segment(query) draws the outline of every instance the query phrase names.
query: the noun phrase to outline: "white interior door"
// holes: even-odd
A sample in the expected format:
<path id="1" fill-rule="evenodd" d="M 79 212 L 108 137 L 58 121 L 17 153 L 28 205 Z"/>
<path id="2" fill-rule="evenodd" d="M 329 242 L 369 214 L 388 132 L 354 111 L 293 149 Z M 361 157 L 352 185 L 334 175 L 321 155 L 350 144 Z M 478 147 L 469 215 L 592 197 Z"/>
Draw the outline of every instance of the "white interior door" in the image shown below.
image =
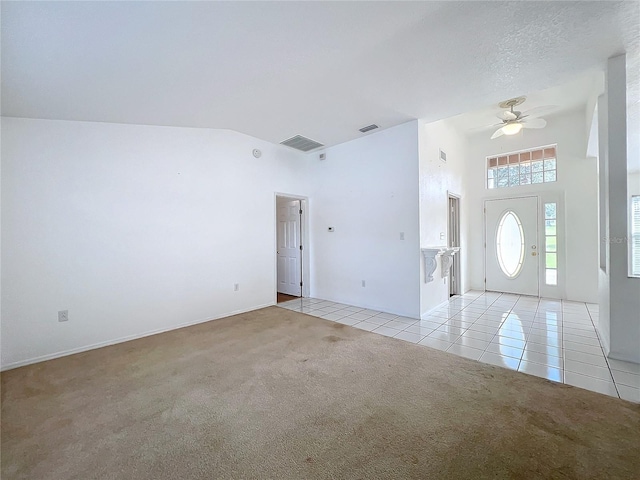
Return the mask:
<path id="1" fill-rule="evenodd" d="M 449 247 L 460 247 L 460 229 L 459 206 L 459 199 L 450 195 L 449 200 L 449 211 L 448 234 L 448 239 Z M 450 296 L 460 294 L 460 257 L 462 253 L 459 252 L 453 256 L 452 266 L 450 270 L 449 279 L 449 292 Z"/>
<path id="2" fill-rule="evenodd" d="M 301 203 L 298 199 L 278 204 L 277 243 L 277 274 L 278 292 L 291 295 L 301 296 L 301 252 L 300 248 L 301 242 L 300 237 L 301 227 Z"/>
<path id="3" fill-rule="evenodd" d="M 485 242 L 486 290 L 535 296 L 539 295 L 538 205 L 538 197 L 523 197 L 515 198 L 485 201 Z"/>

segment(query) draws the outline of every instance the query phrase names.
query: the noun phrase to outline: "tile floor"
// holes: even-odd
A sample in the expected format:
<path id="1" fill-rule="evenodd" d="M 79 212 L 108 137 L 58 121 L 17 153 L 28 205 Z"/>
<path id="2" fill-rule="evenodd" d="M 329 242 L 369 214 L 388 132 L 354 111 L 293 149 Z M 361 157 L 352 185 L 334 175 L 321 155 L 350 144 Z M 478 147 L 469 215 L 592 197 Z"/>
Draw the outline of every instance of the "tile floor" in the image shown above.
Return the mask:
<path id="1" fill-rule="evenodd" d="M 376 333 L 446 351 L 460 356 L 587 389 L 608 395 L 640 403 L 640 365 L 608 359 L 604 355 L 594 325 L 598 320 L 598 305 L 490 292 L 472 292 L 454 297 L 445 305 L 438 308 L 421 320 L 314 298 L 302 298 L 278 304 L 279 307 L 301 312 Z"/>

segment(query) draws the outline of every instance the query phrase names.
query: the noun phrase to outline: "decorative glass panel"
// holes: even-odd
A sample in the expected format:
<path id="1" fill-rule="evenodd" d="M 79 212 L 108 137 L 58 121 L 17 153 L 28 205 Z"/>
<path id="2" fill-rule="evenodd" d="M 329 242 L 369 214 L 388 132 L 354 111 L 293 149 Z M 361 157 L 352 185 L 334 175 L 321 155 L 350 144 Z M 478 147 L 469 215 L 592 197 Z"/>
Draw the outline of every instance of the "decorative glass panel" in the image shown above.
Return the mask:
<path id="1" fill-rule="evenodd" d="M 545 223 L 545 235 L 554 236 L 556 235 L 556 220 L 546 220 Z"/>
<path id="2" fill-rule="evenodd" d="M 556 252 L 557 250 L 557 237 L 553 236 L 547 236 L 545 239 L 545 250 L 548 252 Z"/>
<path id="3" fill-rule="evenodd" d="M 508 168 L 506 167 L 499 167 L 497 171 L 497 186 L 500 187 L 504 187 L 508 186 L 509 178 L 508 172 Z"/>
<path id="4" fill-rule="evenodd" d="M 547 285 L 557 285 L 557 270 L 555 269 L 547 269 L 546 272 L 546 276 L 545 280 Z"/>
<path id="5" fill-rule="evenodd" d="M 555 219 L 556 217 L 556 203 L 546 203 L 545 206 L 545 218 L 548 219 Z"/>
<path id="6" fill-rule="evenodd" d="M 519 185 L 519 167 L 517 166 L 510 166 L 509 169 L 509 185 L 511 186 L 515 186 Z"/>
<path id="7" fill-rule="evenodd" d="M 514 211 L 508 211 L 502 217 L 498 226 L 496 238 L 496 247 L 498 262 L 501 269 L 506 276 L 510 278 L 517 276 L 521 269 L 523 263 L 525 250 L 524 241 L 524 234 L 520 220 Z"/>
<path id="8" fill-rule="evenodd" d="M 556 269 L 557 267 L 557 253 L 546 253 L 546 268 Z"/>
<path id="9" fill-rule="evenodd" d="M 524 185 L 536 184 L 556 181 L 556 146 L 548 146 L 520 152 L 508 153 L 498 157 L 486 157 L 487 165 L 487 188 L 493 188 L 514 187 Z M 490 179 L 495 180 L 490 183 Z"/>

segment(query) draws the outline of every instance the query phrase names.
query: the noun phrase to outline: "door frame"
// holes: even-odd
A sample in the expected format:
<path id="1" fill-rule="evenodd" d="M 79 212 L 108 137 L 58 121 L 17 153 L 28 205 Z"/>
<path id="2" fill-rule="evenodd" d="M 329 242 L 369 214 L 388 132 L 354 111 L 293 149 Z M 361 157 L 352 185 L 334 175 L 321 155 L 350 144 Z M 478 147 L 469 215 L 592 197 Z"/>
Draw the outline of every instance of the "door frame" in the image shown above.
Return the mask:
<path id="1" fill-rule="evenodd" d="M 498 201 L 511 200 L 523 198 L 535 198 L 537 203 L 537 216 L 536 220 L 537 226 L 537 233 L 536 244 L 538 247 L 538 291 L 537 298 L 542 298 L 543 292 L 543 276 L 544 272 L 543 265 L 543 257 L 540 256 L 541 246 L 541 238 L 543 238 L 544 233 L 544 223 L 541 223 L 541 215 L 542 207 L 540 195 L 533 194 L 523 195 L 499 196 L 483 199 L 483 212 L 482 216 L 483 220 L 483 275 L 484 279 L 483 284 L 483 291 L 487 291 L 486 285 L 487 275 L 487 243 L 486 245 L 487 233 L 486 206 L 488 201 Z"/>
<path id="2" fill-rule="evenodd" d="M 278 275 L 277 266 L 278 262 L 277 247 L 278 199 L 297 200 L 301 201 L 301 207 L 303 212 L 301 216 L 301 233 L 300 237 L 303 248 L 301 257 L 302 281 L 303 285 L 301 291 L 302 297 L 310 297 L 310 279 L 309 230 L 309 201 L 308 197 L 289 193 L 274 192 L 273 205 L 273 216 L 272 220 L 273 236 L 274 279 L 273 286 L 273 304 L 277 304 Z"/>
<path id="3" fill-rule="evenodd" d="M 451 221 L 451 215 L 450 208 L 452 199 L 456 201 L 457 215 L 456 214 L 457 224 L 457 247 L 461 247 L 461 200 L 461 196 L 450 191 L 447 191 L 447 225 L 448 229 L 447 234 L 447 242 L 449 247 L 451 247 L 452 240 L 451 235 L 452 230 Z M 451 275 L 450 273 L 449 277 L 448 287 L 449 291 L 449 297 L 462 294 L 461 269 L 461 258 L 462 250 L 459 250 L 455 256 L 454 254 L 451 270 L 455 276 L 456 281 L 454 289 L 452 286 Z"/>

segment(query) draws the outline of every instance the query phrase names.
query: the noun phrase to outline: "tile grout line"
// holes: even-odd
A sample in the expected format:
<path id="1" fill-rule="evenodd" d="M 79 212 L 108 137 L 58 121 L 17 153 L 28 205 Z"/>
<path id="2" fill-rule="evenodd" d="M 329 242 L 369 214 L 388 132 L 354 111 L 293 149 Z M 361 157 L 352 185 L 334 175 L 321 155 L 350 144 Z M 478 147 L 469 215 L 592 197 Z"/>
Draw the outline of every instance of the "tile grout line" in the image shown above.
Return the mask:
<path id="1" fill-rule="evenodd" d="M 457 315 L 464 311 L 468 307 L 473 306 L 477 309 L 480 305 L 473 305 L 478 299 L 483 297 L 482 294 L 475 297 L 466 305 L 456 304 L 454 308 L 458 311 L 453 314 L 447 314 L 448 318 L 436 317 L 443 321 L 432 322 L 439 326 L 426 335 L 417 334 L 421 340 L 412 343 L 418 344 L 434 332 L 451 321 Z M 336 308 L 334 312 L 328 313 L 342 315 L 340 319 L 330 321 L 338 322 L 340 320 L 358 312 L 342 312 L 347 313 L 351 315 L 344 315 L 339 312 L 348 308 L 360 308 L 361 311 L 366 309 L 349 305 L 342 304 L 338 307 L 336 307 L 337 302 L 327 301 L 329 300 L 316 299 L 313 303 L 309 302 L 305 305 L 301 297 L 300 305 L 300 309 L 306 307 L 308 308 L 319 303 L 326 302 L 332 304 L 322 308 Z M 458 340 L 463 337 L 465 333 L 469 332 L 470 328 L 480 320 L 484 316 L 485 316 L 490 308 L 503 297 L 504 294 L 500 293 L 489 304 L 482 307 L 483 311 L 482 313 L 474 312 L 474 318 L 470 327 L 460 328 L 462 333 L 456 336 L 455 340 L 451 344 L 445 351 L 449 351 Z M 514 309 L 522 298 L 522 295 L 518 295 L 514 303 L 504 309 L 508 309 L 506 313 L 503 312 L 504 318 L 499 322 L 496 333 L 491 334 L 491 340 L 489 340 L 484 348 L 476 348 L 481 351 L 480 358 L 486 353 L 490 344 L 493 343 L 500 332 L 500 328 L 506 321 L 508 316 L 514 313 Z M 563 366 L 558 370 L 561 370 L 563 375 L 562 383 L 566 383 L 566 369 L 564 363 L 566 360 L 566 350 L 564 347 L 565 338 L 564 337 L 564 302 L 560 300 L 562 306 L 561 311 L 562 318 L 561 321 L 561 328 L 560 330 L 562 342 L 562 352 Z M 380 314 L 395 315 L 390 319 L 384 319 L 385 323 L 378 325 L 374 330 L 380 327 L 385 326 L 394 321 L 401 316 L 385 312 L 381 312 L 376 311 L 377 313 L 357 322 L 351 326 L 358 328 L 357 325 L 361 323 L 366 322 L 372 318 Z M 534 327 L 535 321 L 540 310 L 540 305 L 541 299 L 538 299 L 535 310 L 533 313 L 533 320 L 526 329 L 527 333 L 531 333 Z M 534 343 L 527 339 L 526 338 L 522 349 L 522 353 L 518 359 L 518 367 L 512 370 L 524 373 L 519 369 L 522 365 L 524 355 L 524 351 L 528 345 Z M 590 311 L 585 302 L 584 304 L 592 326 L 596 332 L 597 339 L 601 350 L 604 356 L 602 345 Z M 405 332 L 410 327 L 420 323 L 423 319 L 416 319 L 414 323 L 405 324 L 404 328 L 400 329 L 393 327 L 387 327 L 398 331 L 398 333 Z M 607 358 L 604 357 L 609 372 L 617 394 L 619 398 L 618 386 L 613 377 L 612 370 Z M 301 312 L 319 318 L 324 318 L 316 313 Z M 590 375 L 584 375 L 596 380 L 607 381 L 597 377 L 593 377 Z M 553 366 L 540 363 L 539 365 L 549 368 L 557 368 Z M 591 364 L 577 360 L 574 361 L 586 365 L 591 365 Z M 516 357 L 509 357 L 508 355 L 498 354 L 499 356 L 513 358 L 515 361 Z M 575 352 L 588 353 L 590 352 L 582 352 L 579 350 L 575 350 Z M 459 300 L 463 298 L 463 296 L 458 296 Z M 275 305 L 285 308 L 284 305 Z M 405 317 L 413 320 L 411 317 Z M 469 347 L 473 349 L 477 347 Z M 479 358 L 476 361 L 480 362 Z M 537 362 L 531 362 L 537 364 Z M 585 344 L 586 346 L 590 344 Z"/>

